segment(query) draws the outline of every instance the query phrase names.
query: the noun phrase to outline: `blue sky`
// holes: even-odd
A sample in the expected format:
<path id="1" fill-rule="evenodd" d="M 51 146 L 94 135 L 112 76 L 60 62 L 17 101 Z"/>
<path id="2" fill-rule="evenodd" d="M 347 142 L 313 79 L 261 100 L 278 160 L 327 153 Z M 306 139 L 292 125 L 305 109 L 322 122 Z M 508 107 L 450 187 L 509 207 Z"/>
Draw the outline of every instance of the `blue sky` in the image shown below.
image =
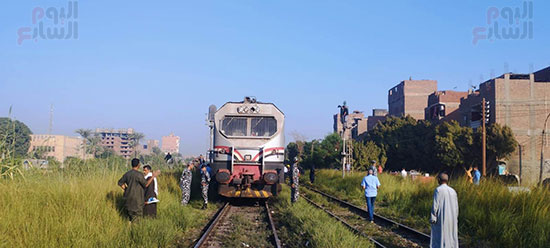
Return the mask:
<path id="1" fill-rule="evenodd" d="M 472 32 L 475 27 L 487 27 L 487 12 L 488 8 L 523 7 L 518 0 L 410 1 L 170 1 L 79 1 L 78 39 L 60 40 L 26 40 L 17 45 L 17 30 L 22 27 L 33 27 L 31 16 L 34 7 L 66 7 L 67 1 L 5 1 L 0 12 L 0 116 L 7 116 L 9 105 L 13 105 L 13 116 L 27 124 L 34 133 L 47 133 L 50 103 L 54 105 L 54 133 L 74 136 L 74 129 L 99 127 L 116 128 L 132 127 L 145 134 L 147 139 L 157 139 L 172 132 L 182 137 L 182 153 L 186 155 L 204 152 L 208 144 L 208 131 L 204 121 L 209 104 L 220 106 L 225 102 L 241 100 L 245 96 L 256 96 L 258 100 L 276 103 L 286 114 L 287 141 L 291 141 L 293 131 L 310 139 L 322 137 L 332 131 L 332 114 L 337 112 L 337 105 L 346 100 L 351 109 L 370 113 L 372 108 L 387 108 L 387 90 L 407 78 L 438 80 L 440 90 L 448 89 L 467 90 L 469 84 L 476 85 L 494 75 L 503 74 L 506 63 L 510 71 L 522 73 L 550 66 L 550 35 L 548 31 L 550 2 L 534 0 L 533 5 L 533 39 L 480 41 L 474 46 Z"/>

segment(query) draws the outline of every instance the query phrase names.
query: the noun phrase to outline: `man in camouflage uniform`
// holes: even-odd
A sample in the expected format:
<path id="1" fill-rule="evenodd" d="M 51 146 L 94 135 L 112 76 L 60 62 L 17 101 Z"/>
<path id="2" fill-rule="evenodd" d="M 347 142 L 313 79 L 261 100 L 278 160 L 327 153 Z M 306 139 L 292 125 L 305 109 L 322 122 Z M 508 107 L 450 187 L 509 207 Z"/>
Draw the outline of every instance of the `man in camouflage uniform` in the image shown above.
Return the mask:
<path id="1" fill-rule="evenodd" d="M 204 204 L 202 208 L 202 209 L 206 209 L 207 208 L 208 200 L 208 194 L 210 178 L 210 175 L 207 169 L 207 165 L 205 164 L 204 163 L 201 167 L 201 182 L 202 196 L 204 200 Z"/>
<path id="2" fill-rule="evenodd" d="M 188 204 L 188 203 L 190 199 L 191 190 L 192 174 L 192 170 L 194 166 L 192 162 L 189 162 L 187 166 L 183 171 L 180 179 L 180 183 L 179 184 L 182 191 L 182 197 L 181 204 L 184 205 Z"/>
<path id="3" fill-rule="evenodd" d="M 297 201 L 299 196 L 299 174 L 298 163 L 298 159 L 296 158 L 294 163 L 291 168 L 291 202 L 293 203 Z"/>

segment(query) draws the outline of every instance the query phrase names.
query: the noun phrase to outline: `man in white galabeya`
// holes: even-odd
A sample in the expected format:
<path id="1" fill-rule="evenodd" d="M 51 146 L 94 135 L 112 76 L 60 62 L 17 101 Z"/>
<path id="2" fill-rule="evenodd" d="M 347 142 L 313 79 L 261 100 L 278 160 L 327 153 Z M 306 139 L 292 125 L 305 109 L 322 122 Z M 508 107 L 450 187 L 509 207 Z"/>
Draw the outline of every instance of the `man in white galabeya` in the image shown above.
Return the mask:
<path id="1" fill-rule="evenodd" d="M 449 179 L 448 175 L 444 173 L 440 173 L 437 178 L 440 185 L 434 190 L 433 203 L 430 219 L 431 227 L 431 239 L 430 248 L 459 248 L 458 231 L 458 217 L 459 211 L 456 191 L 447 185 Z"/>

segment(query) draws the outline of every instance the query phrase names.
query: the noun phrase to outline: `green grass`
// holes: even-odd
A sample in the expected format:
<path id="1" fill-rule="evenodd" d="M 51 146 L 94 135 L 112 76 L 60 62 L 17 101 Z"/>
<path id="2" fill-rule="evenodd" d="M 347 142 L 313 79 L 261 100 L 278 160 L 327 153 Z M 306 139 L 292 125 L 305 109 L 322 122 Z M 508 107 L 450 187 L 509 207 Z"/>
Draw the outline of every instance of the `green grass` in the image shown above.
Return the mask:
<path id="1" fill-rule="evenodd" d="M 457 191 L 459 202 L 459 234 L 463 240 L 464 245 L 472 247 L 547 247 L 550 242 L 550 191 L 541 189 L 534 189 L 530 192 L 514 193 L 510 192 L 507 187 L 494 180 L 484 180 L 480 186 L 476 187 L 461 179 L 450 181 L 450 186 Z M 381 185 L 376 202 L 377 212 L 383 215 L 388 216 L 429 233 L 429 224 L 428 219 L 432 202 L 433 190 L 437 186 L 435 182 L 423 183 L 418 181 L 404 180 L 399 176 L 394 176 L 383 174 L 379 176 Z M 315 185 L 320 189 L 340 197 L 360 206 L 365 206 L 363 191 L 360 185 L 364 173 L 359 172 L 342 179 L 341 172 L 328 170 L 318 170 Z"/>
<path id="2" fill-rule="evenodd" d="M 38 171 L 25 171 L 25 178 L 17 178 L 13 180 L 0 180 L 0 201 L 4 204 L 0 213 L 0 247 L 164 247 L 189 245 L 189 235 L 197 235 L 196 230 L 201 230 L 217 206 L 211 206 L 208 211 L 199 210 L 202 202 L 196 189 L 190 205 L 180 206 L 179 172 L 163 173 L 159 178 L 159 192 L 158 219 L 145 219 L 130 225 L 123 211 L 122 191 L 117 185 L 118 180 L 126 170 L 125 164 L 111 160 L 90 160 L 84 169 L 53 169 L 48 172 Z M 74 164 L 68 167 L 78 166 Z"/>
<path id="3" fill-rule="evenodd" d="M 274 199 L 273 207 L 275 211 L 275 218 L 280 225 L 278 232 L 281 241 L 290 247 L 373 247 L 373 245 L 366 239 L 354 234 L 341 224 L 324 212 L 307 203 L 303 198 L 293 205 L 290 202 L 290 188 L 285 186 L 280 196 Z"/>

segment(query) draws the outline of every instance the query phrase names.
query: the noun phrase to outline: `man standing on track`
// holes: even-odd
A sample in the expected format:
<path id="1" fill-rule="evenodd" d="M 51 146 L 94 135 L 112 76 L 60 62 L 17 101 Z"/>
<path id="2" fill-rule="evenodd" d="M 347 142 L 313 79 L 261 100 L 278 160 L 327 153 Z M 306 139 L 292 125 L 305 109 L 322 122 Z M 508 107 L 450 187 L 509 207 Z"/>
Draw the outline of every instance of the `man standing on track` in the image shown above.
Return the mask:
<path id="1" fill-rule="evenodd" d="M 447 174 L 441 172 L 437 178 L 440 185 L 434 190 L 433 204 L 430 217 L 431 229 L 431 241 L 430 248 L 437 248 L 443 247 L 448 248 L 459 248 L 458 231 L 458 215 L 459 211 L 456 191 L 447 185 L 449 179 Z"/>
<path id="2" fill-rule="evenodd" d="M 295 158 L 295 163 L 292 165 L 291 170 L 291 202 L 294 203 L 298 200 L 299 194 L 299 175 L 298 162 L 298 158 Z"/>
<path id="3" fill-rule="evenodd" d="M 207 169 L 207 165 L 206 164 L 202 164 L 201 169 L 201 185 L 202 195 L 204 202 L 202 209 L 206 209 L 207 208 L 208 200 L 208 194 L 210 178 L 210 175 Z"/>
<path id="4" fill-rule="evenodd" d="M 189 203 L 191 191 L 192 174 L 192 170 L 194 166 L 192 162 L 189 162 L 186 168 L 185 167 L 180 178 L 180 188 L 182 191 L 182 198 L 181 203 L 182 205 L 186 205 Z"/>
<path id="5" fill-rule="evenodd" d="M 118 184 L 124 191 L 123 197 L 125 201 L 125 208 L 127 212 L 131 222 L 135 221 L 143 215 L 143 209 L 145 204 L 145 200 L 144 198 L 145 194 L 144 189 L 150 185 L 154 178 L 155 178 L 160 174 L 159 170 L 153 172 L 151 177 L 147 181 L 144 177 L 143 173 L 139 171 L 140 163 L 139 159 L 135 158 L 131 160 L 132 169 L 127 172 L 119 179 Z"/>
<path id="6" fill-rule="evenodd" d="M 374 171 L 372 168 L 368 168 L 368 175 L 363 178 L 361 185 L 363 187 L 365 194 L 366 201 L 369 214 L 370 222 L 373 223 L 374 217 L 374 204 L 377 194 L 377 190 L 380 186 L 381 185 L 377 177 L 373 175 Z"/>

